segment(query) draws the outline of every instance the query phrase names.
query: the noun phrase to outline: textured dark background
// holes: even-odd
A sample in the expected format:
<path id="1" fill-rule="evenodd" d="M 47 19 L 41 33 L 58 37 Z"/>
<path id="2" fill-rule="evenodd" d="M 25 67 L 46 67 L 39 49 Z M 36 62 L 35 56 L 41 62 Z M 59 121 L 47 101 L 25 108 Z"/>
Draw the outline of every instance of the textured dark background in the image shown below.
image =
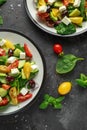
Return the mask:
<path id="1" fill-rule="evenodd" d="M 87 89 L 82 89 L 76 85 L 75 81 L 74 83 L 75 78 L 79 77 L 79 74 L 82 73 L 87 74 L 87 32 L 81 35 L 73 37 L 68 38 L 64 38 L 50 35 L 45 32 L 44 32 L 34 25 L 28 17 L 25 10 L 23 2 L 23 0 L 7 0 L 7 4 L 6 2 L 1 8 L 0 6 L 0 15 L 2 15 L 4 20 L 4 24 L 0 27 L 0 29 L 10 29 L 18 31 L 25 34 L 27 36 L 32 39 L 38 47 L 39 47 L 43 54 L 46 62 L 46 73 L 45 82 L 41 91 L 38 95 L 38 99 L 33 103 L 31 107 L 29 106 L 26 107 L 21 111 L 15 114 L 9 116 L 1 117 L 0 118 L 0 130 L 52 130 L 87 130 Z M 74 70 L 70 73 L 65 75 L 59 75 L 55 73 L 55 65 L 57 61 L 58 58 L 54 53 L 52 48 L 54 43 L 58 43 L 57 42 L 62 44 L 64 52 L 67 53 L 65 54 L 70 53 L 74 54 L 79 57 L 83 57 L 86 59 L 83 61 L 78 63 Z M 51 107 L 45 110 L 44 111 L 39 109 L 39 104 L 42 102 L 44 94 L 47 93 L 55 97 L 59 96 L 58 95 L 57 90 L 57 85 L 63 81 L 72 81 L 73 85 L 71 93 L 67 95 L 64 101 L 62 110 L 55 110 Z"/>

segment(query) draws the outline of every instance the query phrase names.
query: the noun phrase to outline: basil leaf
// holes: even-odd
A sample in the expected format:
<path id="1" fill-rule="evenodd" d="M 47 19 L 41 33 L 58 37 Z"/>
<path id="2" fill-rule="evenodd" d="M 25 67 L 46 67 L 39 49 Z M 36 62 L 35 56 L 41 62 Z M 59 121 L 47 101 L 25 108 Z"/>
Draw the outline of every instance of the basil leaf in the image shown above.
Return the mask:
<path id="1" fill-rule="evenodd" d="M 71 54 L 66 54 L 68 55 L 64 55 L 59 58 L 57 63 L 56 66 L 56 72 L 60 74 L 64 74 L 69 72 L 73 70 L 76 65 L 76 62 L 80 60 L 83 60 L 85 58 L 79 58 Z"/>

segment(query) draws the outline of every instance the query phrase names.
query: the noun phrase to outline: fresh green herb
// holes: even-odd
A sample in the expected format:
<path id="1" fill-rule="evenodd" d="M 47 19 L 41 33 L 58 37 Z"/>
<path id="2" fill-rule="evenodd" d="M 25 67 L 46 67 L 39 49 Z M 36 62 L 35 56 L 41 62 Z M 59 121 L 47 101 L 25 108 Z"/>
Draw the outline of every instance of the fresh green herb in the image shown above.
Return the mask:
<path id="1" fill-rule="evenodd" d="M 0 18 L 0 25 L 3 25 L 3 19 L 1 15 Z"/>
<path id="2" fill-rule="evenodd" d="M 71 34 L 75 32 L 76 32 L 76 28 L 74 24 L 70 23 L 69 25 L 65 25 L 65 24 L 61 22 L 61 23 L 56 26 L 55 29 L 56 29 L 58 34 L 66 35 Z"/>
<path id="3" fill-rule="evenodd" d="M 75 8 L 73 5 L 68 5 L 67 10 L 69 15 Z"/>
<path id="4" fill-rule="evenodd" d="M 24 52 L 24 48 L 19 44 L 21 43 L 19 43 L 15 45 L 15 49 L 16 48 Z"/>
<path id="5" fill-rule="evenodd" d="M 46 109 L 49 105 L 53 106 L 53 108 L 57 109 L 61 109 L 62 108 L 62 104 L 61 103 L 64 99 L 66 97 L 62 96 L 61 96 L 57 98 L 55 98 L 47 94 L 44 95 L 44 100 L 43 101 L 40 105 L 39 108 L 42 109 Z"/>
<path id="6" fill-rule="evenodd" d="M 0 0 L 0 6 L 4 4 L 4 3 L 8 1 L 6 0 Z"/>
<path id="7" fill-rule="evenodd" d="M 86 20 L 86 16 L 85 7 L 85 0 L 81 0 L 80 7 L 81 16 L 82 16 L 84 20 Z"/>
<path id="8" fill-rule="evenodd" d="M 77 84 L 82 87 L 85 88 L 87 88 L 87 76 L 86 75 L 81 73 L 80 76 L 80 78 L 78 79 L 76 79 Z"/>
<path id="9" fill-rule="evenodd" d="M 0 65 L 5 64 L 6 64 L 8 56 L 0 56 Z"/>
<path id="10" fill-rule="evenodd" d="M 76 65 L 76 62 L 80 60 L 84 60 L 84 58 L 79 58 L 75 56 L 72 54 L 66 54 L 68 55 L 64 55 L 59 58 L 57 63 L 56 66 L 56 72 L 60 74 L 64 74 L 69 72 L 73 70 Z"/>

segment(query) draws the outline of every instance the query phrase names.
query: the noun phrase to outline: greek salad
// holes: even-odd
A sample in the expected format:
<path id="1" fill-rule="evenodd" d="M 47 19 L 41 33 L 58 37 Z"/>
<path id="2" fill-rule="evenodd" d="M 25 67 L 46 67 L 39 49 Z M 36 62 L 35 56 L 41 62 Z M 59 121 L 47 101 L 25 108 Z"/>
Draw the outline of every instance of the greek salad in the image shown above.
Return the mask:
<path id="1" fill-rule="evenodd" d="M 67 35 L 75 33 L 77 28 L 82 28 L 83 26 L 83 22 L 86 21 L 87 21 L 87 0 L 34 0 L 34 2 L 36 6 L 35 5 L 37 12 L 37 16 L 38 20 L 44 23 L 48 26 L 54 28 L 58 34 L 65 35 Z"/>
<path id="2" fill-rule="evenodd" d="M 35 86 L 36 88 L 37 84 L 34 79 L 34 77 L 38 74 L 39 70 L 38 66 L 37 65 L 33 60 L 33 56 L 29 47 L 28 44 L 24 43 L 24 45 L 18 44 L 14 44 L 10 41 L 2 38 L 0 40 L 0 108 L 1 108 L 8 105 L 8 104 L 17 105 L 20 103 L 30 99 L 33 95 L 33 91 L 35 91 Z"/>

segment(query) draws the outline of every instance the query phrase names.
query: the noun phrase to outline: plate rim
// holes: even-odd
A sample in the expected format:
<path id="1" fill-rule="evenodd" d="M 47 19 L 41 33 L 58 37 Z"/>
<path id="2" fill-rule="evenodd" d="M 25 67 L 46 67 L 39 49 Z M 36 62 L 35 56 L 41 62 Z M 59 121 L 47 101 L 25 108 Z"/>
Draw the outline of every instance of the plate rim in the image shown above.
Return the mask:
<path id="1" fill-rule="evenodd" d="M 17 34 L 25 38 L 31 42 L 37 50 L 40 55 L 41 59 L 42 59 L 43 67 L 43 77 L 40 89 L 39 90 L 35 97 L 33 98 L 31 102 L 26 105 L 18 110 L 13 112 L 0 114 L 0 117 L 12 115 L 22 111 L 26 108 L 29 107 L 29 108 L 33 105 L 40 95 L 41 94 L 41 90 L 45 87 L 43 87 L 44 85 L 44 81 L 45 83 L 47 69 L 46 68 L 46 62 L 44 57 L 39 47 L 38 48 L 38 44 L 37 46 L 34 41 L 29 37 L 25 35 L 25 34 L 15 30 L 11 29 L 0 29 L 0 32 L 8 32 L 12 33 Z"/>
<path id="2" fill-rule="evenodd" d="M 37 21 L 35 21 L 35 18 L 34 20 L 30 13 L 27 6 L 27 0 L 23 0 L 25 9 L 27 14 L 27 15 L 35 25 L 45 32 L 47 32 L 47 33 L 55 36 L 64 37 L 72 37 L 80 35 L 86 32 L 87 30 L 87 28 L 79 32 L 68 35 L 62 35 L 55 33 L 52 32 L 47 30 L 48 29 L 43 28 L 42 26 L 37 23 Z"/>

